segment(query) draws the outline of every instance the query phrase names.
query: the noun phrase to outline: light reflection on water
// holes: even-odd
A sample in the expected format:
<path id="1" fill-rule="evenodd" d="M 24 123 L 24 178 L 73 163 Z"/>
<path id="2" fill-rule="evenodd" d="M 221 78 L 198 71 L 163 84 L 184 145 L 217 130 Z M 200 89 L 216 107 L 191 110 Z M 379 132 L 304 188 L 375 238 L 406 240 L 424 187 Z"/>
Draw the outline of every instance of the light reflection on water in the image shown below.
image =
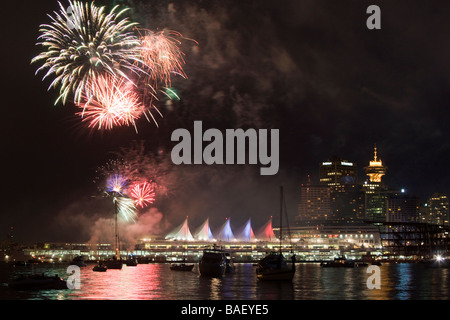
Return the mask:
<path id="1" fill-rule="evenodd" d="M 298 263 L 296 274 L 292 282 L 277 283 L 261 282 L 256 278 L 255 269 L 251 264 L 235 264 L 236 272 L 220 278 L 200 277 L 197 267 L 191 272 L 181 272 L 171 271 L 168 264 L 143 264 L 133 267 L 123 266 L 123 270 L 109 270 L 105 272 L 92 272 L 93 264 L 81 268 L 81 290 L 71 290 L 15 291 L 7 287 L 8 280 L 20 274 L 41 273 L 52 275 L 57 274 L 65 279 L 69 276 L 66 272 L 67 265 L 55 265 L 24 267 L 0 266 L 0 299 L 101 300 L 269 300 L 365 300 L 450 299 L 450 269 L 427 269 L 417 264 L 386 264 L 380 267 L 381 273 L 381 289 L 368 289 L 366 283 L 368 278 L 367 267 L 351 268 L 321 268 L 319 264 L 307 263 Z"/>

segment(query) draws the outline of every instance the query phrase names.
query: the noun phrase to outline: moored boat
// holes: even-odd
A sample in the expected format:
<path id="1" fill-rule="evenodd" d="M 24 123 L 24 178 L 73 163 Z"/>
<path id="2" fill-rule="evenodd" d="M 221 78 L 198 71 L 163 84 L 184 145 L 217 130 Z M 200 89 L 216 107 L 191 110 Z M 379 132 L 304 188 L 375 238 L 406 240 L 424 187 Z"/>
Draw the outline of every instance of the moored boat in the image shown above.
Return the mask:
<path id="1" fill-rule="evenodd" d="M 107 270 L 107 266 L 102 263 L 99 263 L 95 266 L 94 266 L 92 270 L 95 272 L 106 272 Z"/>
<path id="2" fill-rule="evenodd" d="M 343 267 L 352 268 L 356 265 L 354 261 L 350 261 L 345 258 L 344 256 L 336 258 L 332 261 L 324 261 L 320 263 L 321 267 Z"/>
<path id="3" fill-rule="evenodd" d="M 214 246 L 213 248 L 204 249 L 203 254 L 199 262 L 199 270 L 200 274 L 204 276 L 208 276 L 219 277 L 224 275 L 226 271 L 227 262 L 226 253 L 225 251 Z"/>
<path id="4" fill-rule="evenodd" d="M 9 282 L 8 286 L 13 289 L 22 290 L 60 289 L 67 289 L 67 282 L 61 278 L 56 275 L 54 276 L 47 276 L 43 274 L 41 275 L 23 275 Z"/>
<path id="5" fill-rule="evenodd" d="M 104 262 L 104 264 L 107 268 L 108 269 L 122 269 L 123 265 L 123 261 L 121 259 L 117 259 L 114 255 L 113 258 Z"/>
<path id="6" fill-rule="evenodd" d="M 282 252 L 272 252 L 268 254 L 258 262 L 256 272 L 258 280 L 281 281 L 291 281 L 295 274 L 295 258 L 296 257 L 292 256 L 292 264 L 293 265 L 289 266 Z"/>
<path id="7" fill-rule="evenodd" d="M 80 267 L 84 267 L 87 266 L 82 256 L 77 256 L 71 261 L 70 265 L 76 265 Z"/>
<path id="8" fill-rule="evenodd" d="M 170 266 L 170 267 L 171 270 L 176 271 L 191 271 L 193 270 L 194 264 L 176 263 L 175 263 Z"/>
<path id="9" fill-rule="evenodd" d="M 295 256 L 293 253 L 291 257 L 293 263 L 289 266 L 283 254 L 282 250 L 283 230 L 283 226 L 282 221 L 283 211 L 286 207 L 284 201 L 283 186 L 280 189 L 280 233 L 279 238 L 280 242 L 280 246 L 278 251 L 274 251 L 269 253 L 263 258 L 258 262 L 256 270 L 257 278 L 263 281 L 292 281 L 295 274 L 296 269 L 295 264 Z"/>
<path id="10" fill-rule="evenodd" d="M 445 258 L 440 255 L 438 255 L 433 259 L 427 259 L 422 261 L 423 264 L 428 268 L 450 268 L 450 260 L 449 258 Z"/>
<path id="11" fill-rule="evenodd" d="M 137 266 L 138 263 L 136 257 L 134 255 L 130 255 L 126 261 L 125 262 L 126 265 L 129 266 Z"/>

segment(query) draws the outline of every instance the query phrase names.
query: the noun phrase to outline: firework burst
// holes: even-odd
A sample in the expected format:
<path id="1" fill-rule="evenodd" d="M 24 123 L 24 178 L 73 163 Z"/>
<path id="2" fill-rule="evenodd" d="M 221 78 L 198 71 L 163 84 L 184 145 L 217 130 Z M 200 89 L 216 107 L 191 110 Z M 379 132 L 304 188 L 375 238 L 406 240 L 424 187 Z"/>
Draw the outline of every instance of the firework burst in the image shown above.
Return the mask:
<path id="1" fill-rule="evenodd" d="M 126 71 L 137 73 L 143 72 L 140 68 L 140 41 L 130 29 L 137 24 L 131 22 L 126 18 L 120 18 L 128 9 L 116 13 L 117 6 L 113 8 L 109 14 L 105 13 L 104 7 L 98 7 L 93 4 L 86 4 L 76 1 L 69 1 L 69 6 L 65 9 L 60 2 L 60 12 L 54 12 L 54 16 L 49 16 L 53 23 L 41 25 L 38 45 L 43 47 L 43 52 L 34 58 L 31 62 L 44 61 L 43 65 L 39 68 L 36 73 L 42 70 L 47 70 L 44 79 L 52 75 L 56 76 L 48 88 L 60 86 L 59 96 L 55 104 L 60 100 L 65 104 L 69 94 L 73 94 L 75 102 L 80 103 L 87 82 L 99 75 L 107 73 L 113 76 L 128 78 Z"/>
<path id="2" fill-rule="evenodd" d="M 129 181 L 127 177 L 121 174 L 118 173 L 113 175 L 107 180 L 106 187 L 106 191 L 109 192 L 121 194 L 125 193 L 128 185 Z"/>
<path id="3" fill-rule="evenodd" d="M 180 33 L 172 31 L 167 31 L 153 32 L 149 30 L 142 30 L 140 38 L 141 43 L 140 52 L 142 58 L 141 59 L 145 66 L 151 70 L 150 77 L 155 86 L 158 81 L 161 81 L 166 87 L 170 87 L 171 83 L 171 77 L 174 75 L 178 75 L 186 79 L 186 76 L 183 70 L 183 66 L 185 63 L 183 53 L 178 46 L 182 43 L 177 39 L 183 37 Z"/>
<path id="4" fill-rule="evenodd" d="M 148 204 L 152 204 L 155 200 L 155 192 L 152 184 L 147 182 L 142 182 L 144 183 L 136 183 L 131 186 L 130 190 L 130 194 L 133 199 L 134 199 L 136 206 L 138 206 L 142 208 L 148 205 Z"/>
<path id="5" fill-rule="evenodd" d="M 183 68 L 184 56 L 179 47 L 181 34 L 171 31 L 154 32 L 139 28 L 137 23 L 133 23 L 123 16 L 128 9 L 120 11 L 116 5 L 109 13 L 105 13 L 105 7 L 98 7 L 94 4 L 68 0 L 67 9 L 59 2 L 59 11 L 50 16 L 51 23 L 41 25 L 37 44 L 41 46 L 44 51 L 32 59 L 32 63 L 40 62 L 41 66 L 37 69 L 36 74 L 45 70 L 44 79 L 54 77 L 49 88 L 59 88 L 59 95 L 55 103 L 61 102 L 65 104 L 69 96 L 73 96 L 73 102 L 83 110 L 78 113 L 89 128 L 105 129 L 109 130 L 119 126 L 134 126 L 137 133 L 136 120 L 142 116 L 159 126 L 152 112 L 156 110 L 158 115 L 163 116 L 152 102 L 158 100 L 156 88 L 161 81 L 166 87 L 165 94 L 171 100 L 175 91 L 168 91 L 171 84 L 171 76 L 176 75 L 186 78 Z"/>
<path id="6" fill-rule="evenodd" d="M 141 102 L 138 94 L 133 89 L 133 84 L 124 79 L 119 79 L 108 75 L 106 76 L 99 76 L 89 82 L 88 86 L 90 94 L 85 96 L 86 102 L 76 104 L 83 110 L 77 114 L 82 117 L 83 121 L 88 122 L 90 128 L 97 127 L 99 130 L 104 129 L 111 129 L 117 126 L 127 125 L 132 125 L 136 128 L 135 121 L 140 118 L 146 109 Z"/>

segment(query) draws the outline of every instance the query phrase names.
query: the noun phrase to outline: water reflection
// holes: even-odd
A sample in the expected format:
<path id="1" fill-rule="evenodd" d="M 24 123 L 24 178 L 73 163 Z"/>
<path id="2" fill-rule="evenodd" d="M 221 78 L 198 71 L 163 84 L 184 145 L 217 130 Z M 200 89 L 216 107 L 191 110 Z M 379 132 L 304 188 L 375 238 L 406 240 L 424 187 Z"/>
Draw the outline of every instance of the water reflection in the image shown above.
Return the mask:
<path id="1" fill-rule="evenodd" d="M 170 264 L 143 264 L 132 267 L 124 266 L 122 270 L 109 270 L 105 272 L 92 272 L 92 265 L 81 269 L 81 290 L 70 290 L 14 291 L 7 287 L 7 281 L 20 274 L 43 273 L 51 275 L 57 274 L 67 280 L 68 275 L 66 271 L 67 265 L 54 265 L 14 268 L 7 266 L 0 266 L 0 299 L 37 299 L 64 300 L 68 299 L 111 300 L 139 300 L 144 299 L 163 300 L 312 300 L 345 299 L 353 300 L 428 299 L 450 299 L 450 278 L 449 269 L 427 269 L 420 265 L 412 264 L 386 264 L 380 267 L 381 277 L 381 289 L 370 290 L 367 286 L 368 273 L 366 267 L 352 268 L 322 268 L 317 263 L 297 263 L 297 272 L 292 282 L 263 282 L 258 280 L 252 264 L 235 264 L 236 272 L 219 278 L 209 278 L 200 276 L 197 268 L 190 272 L 182 272 L 170 271 Z"/>
<path id="2" fill-rule="evenodd" d="M 395 269 L 397 280 L 395 281 L 396 297 L 394 298 L 404 300 L 410 298 L 412 288 L 411 287 L 411 264 L 400 264 L 396 270 Z"/>

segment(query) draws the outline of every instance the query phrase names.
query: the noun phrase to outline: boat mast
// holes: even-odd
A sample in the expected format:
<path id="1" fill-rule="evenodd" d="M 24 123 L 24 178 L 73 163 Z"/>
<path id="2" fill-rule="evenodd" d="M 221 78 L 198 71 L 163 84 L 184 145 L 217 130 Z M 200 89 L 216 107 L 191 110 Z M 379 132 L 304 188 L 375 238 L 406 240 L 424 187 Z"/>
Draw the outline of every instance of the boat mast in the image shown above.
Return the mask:
<path id="1" fill-rule="evenodd" d="M 115 231 L 115 252 L 117 260 L 120 260 L 120 253 L 119 242 L 118 223 L 118 206 L 116 197 L 114 197 L 114 213 Z"/>
<path id="2" fill-rule="evenodd" d="M 280 245 L 279 243 L 280 248 L 279 249 L 281 255 L 282 245 L 282 224 L 283 206 L 283 188 L 284 187 L 280 186 L 280 232 L 279 239 Z"/>

